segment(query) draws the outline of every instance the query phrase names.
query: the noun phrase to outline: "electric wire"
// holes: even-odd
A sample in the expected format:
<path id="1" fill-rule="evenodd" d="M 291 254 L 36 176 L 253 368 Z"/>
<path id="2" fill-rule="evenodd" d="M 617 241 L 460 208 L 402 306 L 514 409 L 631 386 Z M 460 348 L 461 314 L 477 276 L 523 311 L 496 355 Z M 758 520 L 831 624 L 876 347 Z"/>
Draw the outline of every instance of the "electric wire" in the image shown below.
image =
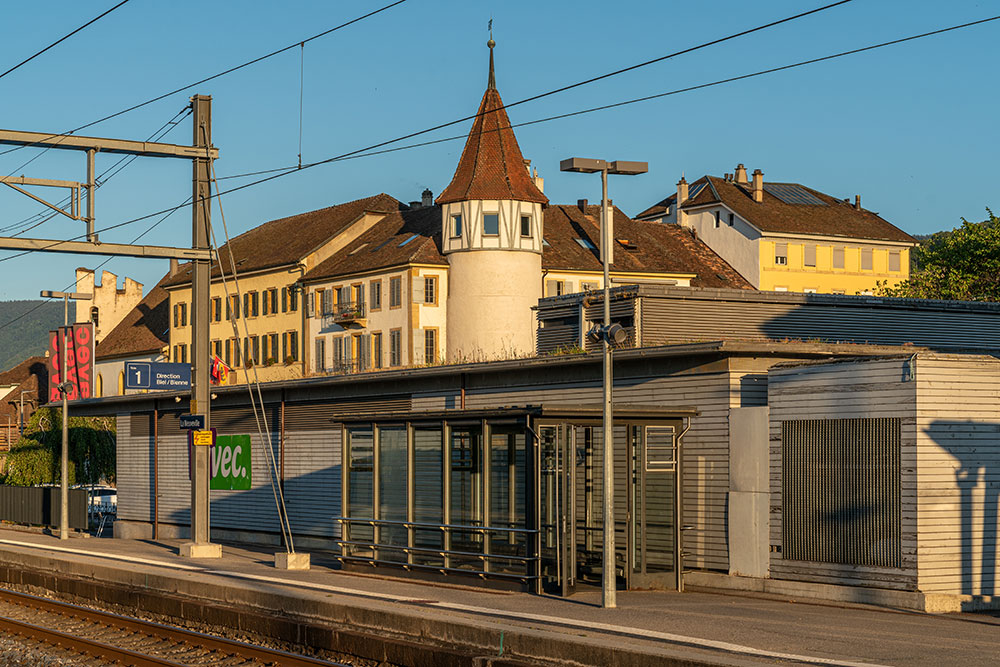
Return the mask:
<path id="1" fill-rule="evenodd" d="M 147 141 L 153 140 L 158 134 L 160 139 L 170 132 L 191 110 L 189 106 L 181 110 L 170 120 L 154 132 Z M 187 201 L 182 206 L 173 208 L 132 240 L 130 243 L 135 243 L 151 232 L 177 211 L 184 207 L 191 201 L 192 197 L 188 197 Z M 47 302 L 41 301 L 23 313 L 0 325 L 1 330 L 13 324 L 41 308 Z M 116 258 L 112 255 L 104 260 L 94 268 L 95 273 Z M 103 172 L 100 178 L 130 157 L 126 156 Z M 61 291 L 67 291 L 75 287 L 76 281 L 64 287 Z M 109 176 L 101 184 L 105 183 L 121 171 L 124 167 Z M 26 251 L 12 256 L 19 257 L 34 251 Z M 58 214 L 52 213 L 48 219 Z M 0 234 L 7 229 L 0 229 Z"/>
<path id="2" fill-rule="evenodd" d="M 86 28 L 130 1 L 131 0 L 122 0 L 121 2 L 69 33 L 27 58 L 0 74 L 1 79 L 59 44 L 69 38 Z"/>
<path id="3" fill-rule="evenodd" d="M 98 189 L 112 178 L 130 165 L 139 156 L 133 155 L 125 155 L 94 178 L 95 184 Z M 185 117 L 191 113 L 190 104 L 180 110 L 174 117 L 169 120 L 147 137 L 146 141 L 158 141 L 163 138 L 181 122 Z M 0 234 L 12 231 L 24 225 L 30 225 L 36 218 L 44 218 L 43 222 L 50 220 L 59 213 L 43 210 L 17 222 L 4 227 L 0 228 Z M 53 147 L 47 147 L 26 163 L 7 176 L 9 176 L 44 154 Z M 67 196 L 56 205 L 61 208 L 71 200 L 72 196 Z M 39 225 L 33 225 L 13 235 L 21 234 Z"/>
<path id="4" fill-rule="evenodd" d="M 396 0 L 396 1 L 312 36 L 230 68 L 162 94 L 85 124 L 66 132 L 49 135 L 47 139 L 74 134 L 82 130 L 96 125 L 139 109 L 178 93 L 237 71 L 249 66 L 286 52 L 298 46 L 318 39 L 383 12 L 407 1 L 408 0 Z M 22 145 L 0 152 L 0 156 L 28 147 L 34 144 Z"/>
<path id="5" fill-rule="evenodd" d="M 282 536 L 291 555 L 295 553 L 290 523 L 282 490 L 280 486 L 280 475 L 270 439 L 264 435 L 262 423 L 264 405 L 257 368 L 256 359 L 250 358 L 249 366 L 253 373 L 253 382 L 247 382 L 247 388 L 261 444 L 269 470 L 269 477 L 279 518 Z M 237 268 L 223 208 L 221 198 L 217 200 L 231 266 L 237 305 L 242 298 Z M 221 277 L 227 305 L 230 297 L 220 251 L 216 250 L 215 254 Z M 202 124 L 201 129 L 205 140 L 207 157 L 213 182 L 215 182 L 214 161 L 210 154 L 207 130 Z M 251 339 L 245 309 L 240 319 L 243 325 L 245 338 L 250 346 Z M 236 345 L 239 346 L 239 332 L 235 309 L 231 309 L 234 317 L 231 320 Z M 213 247 L 219 248 L 211 219 L 206 213 L 206 217 Z M 257 351 L 261 350 L 261 337 L 257 335 Z M 210 204 L 210 199 L 206 199 L 201 202 L 207 208 Z M 208 359 L 200 359 L 198 363 L 206 363 Z M 257 399 L 260 404 L 260 414 L 258 414 Z M 257 392 L 256 399 L 253 390 L 255 385 Z M 194 287 L 192 279 L 192 291 Z"/>
<path id="6" fill-rule="evenodd" d="M 512 128 L 528 126 L 615 108 L 749 79 L 878 49 L 1000 20 L 1000 15 L 866 46 L 780 66 L 659 93 L 555 115 L 529 121 L 511 124 Z M 216 196 L 255 186 L 296 172 L 325 164 L 407 150 L 467 138 L 467 133 L 380 150 L 370 150 L 391 142 L 385 142 L 315 162 L 302 165 L 301 169 L 292 166 L 261 170 L 221 177 L 219 180 L 233 179 L 264 174 L 274 175 L 218 192 Z M 135 221 L 127 221 L 117 226 L 131 224 Z M 159 211 L 146 217 L 158 215 Z M 500 130 L 488 130 L 485 132 L 495 132 Z"/>
<path id="7" fill-rule="evenodd" d="M 511 125 L 518 127 L 560 119 L 654 99 L 755 77 L 886 47 L 1000 20 L 1000 15 L 991 17 L 884 42 L 808 60 L 675 90 L 616 103 L 566 113 Z M 322 160 L 302 165 L 301 169 L 294 167 L 265 170 L 256 173 L 278 172 L 266 177 L 208 195 L 210 199 L 253 187 L 307 169 L 336 162 L 394 152 L 460 139 L 468 135 L 461 135 L 382 150 L 374 150 L 403 139 L 427 133 L 455 123 L 448 123 L 390 140 L 381 142 Z M 102 233 L 140 222 L 185 206 L 187 202 L 95 230 L 96 233 Z M 79 240 L 86 235 L 79 235 L 64 241 L 55 241 L 48 247 L 25 251 L 16 255 L 0 258 L 0 262 L 35 252 L 48 250 L 67 241 Z"/>

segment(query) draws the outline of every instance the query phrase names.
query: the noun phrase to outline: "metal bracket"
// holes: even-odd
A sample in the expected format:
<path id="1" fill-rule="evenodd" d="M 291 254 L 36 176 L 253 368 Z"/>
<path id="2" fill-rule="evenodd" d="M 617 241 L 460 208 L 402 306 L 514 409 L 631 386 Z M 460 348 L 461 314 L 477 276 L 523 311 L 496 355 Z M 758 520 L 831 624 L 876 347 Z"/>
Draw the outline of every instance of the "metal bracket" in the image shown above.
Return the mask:
<path id="1" fill-rule="evenodd" d="M 80 189 L 85 186 L 79 182 L 25 177 L 0 176 L 0 182 L 32 199 L 73 220 L 80 220 Z M 40 186 L 66 188 L 71 189 L 70 213 L 65 210 L 22 188 L 21 186 Z"/>

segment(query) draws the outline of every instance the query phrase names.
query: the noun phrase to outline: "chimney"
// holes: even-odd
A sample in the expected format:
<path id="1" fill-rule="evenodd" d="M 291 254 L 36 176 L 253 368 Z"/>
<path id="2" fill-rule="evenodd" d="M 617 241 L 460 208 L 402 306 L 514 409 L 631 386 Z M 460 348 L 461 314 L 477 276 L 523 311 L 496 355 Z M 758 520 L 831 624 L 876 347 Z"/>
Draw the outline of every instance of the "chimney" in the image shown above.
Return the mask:
<path id="1" fill-rule="evenodd" d="M 735 182 L 739 184 L 748 184 L 747 173 L 745 166 L 741 163 L 737 165 L 736 170 L 734 176 Z"/>
<path id="2" fill-rule="evenodd" d="M 859 194 L 855 196 L 854 208 L 859 211 L 862 209 L 861 204 L 861 197 Z"/>
<path id="3" fill-rule="evenodd" d="M 534 170 L 532 178 L 536 187 L 537 187 L 540 192 L 544 193 L 544 178 L 538 176 L 538 172 L 536 167 Z"/>
<path id="4" fill-rule="evenodd" d="M 761 203 L 763 200 L 763 173 L 760 169 L 756 169 L 752 175 L 753 180 L 752 185 L 752 195 L 755 202 Z"/>
<path id="5" fill-rule="evenodd" d="M 429 207 L 433 206 L 433 192 L 428 188 L 422 192 L 422 207 Z"/>
<path id="6" fill-rule="evenodd" d="M 682 210 L 681 206 L 688 198 L 689 189 L 688 184 L 683 175 L 677 184 L 676 207 L 676 220 L 678 225 L 684 225 L 686 221 L 686 217 Z"/>
<path id="7" fill-rule="evenodd" d="M 170 258 L 169 263 L 170 261 L 169 268 L 169 275 L 173 276 L 177 274 L 179 269 L 179 262 L 177 258 Z"/>
<path id="8" fill-rule="evenodd" d="M 422 202 L 420 201 L 411 201 L 407 204 L 411 210 L 416 210 L 422 208 Z"/>
<path id="9" fill-rule="evenodd" d="M 581 212 L 585 214 L 587 209 L 588 203 L 588 199 L 578 199 L 577 205 Z"/>

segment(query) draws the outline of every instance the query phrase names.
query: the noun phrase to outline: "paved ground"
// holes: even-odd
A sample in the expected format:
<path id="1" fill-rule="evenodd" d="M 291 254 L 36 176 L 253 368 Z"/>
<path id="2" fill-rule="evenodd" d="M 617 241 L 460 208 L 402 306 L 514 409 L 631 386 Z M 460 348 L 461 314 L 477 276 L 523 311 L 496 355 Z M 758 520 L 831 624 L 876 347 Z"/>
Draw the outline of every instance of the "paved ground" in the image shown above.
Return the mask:
<path id="1" fill-rule="evenodd" d="M 135 541 L 78 538 L 62 542 L 48 535 L 0 529 L 0 552 L 44 554 L 76 563 L 94 563 L 132 571 L 143 570 L 187 580 L 236 581 L 266 589 L 269 595 L 285 596 L 288 606 L 320 599 L 378 612 L 390 610 L 452 623 L 514 629 L 594 643 L 684 656 L 708 664 L 752 665 L 785 662 L 809 664 L 950 665 L 1000 665 L 1000 612 L 937 616 L 856 605 L 849 606 L 755 596 L 688 592 L 619 592 L 619 609 L 602 610 L 598 590 L 585 590 L 568 599 L 519 593 L 490 592 L 466 587 L 419 583 L 396 578 L 342 573 L 334 569 L 336 562 L 315 557 L 309 572 L 274 570 L 271 552 L 225 545 L 222 560 L 183 560 L 178 554 L 178 541 Z"/>

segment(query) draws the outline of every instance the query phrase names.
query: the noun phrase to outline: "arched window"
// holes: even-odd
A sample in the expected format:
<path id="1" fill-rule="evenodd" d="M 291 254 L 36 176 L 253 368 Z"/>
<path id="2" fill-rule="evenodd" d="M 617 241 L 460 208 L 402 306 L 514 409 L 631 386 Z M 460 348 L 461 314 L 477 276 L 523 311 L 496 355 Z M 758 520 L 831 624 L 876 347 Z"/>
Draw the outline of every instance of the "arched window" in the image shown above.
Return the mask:
<path id="1" fill-rule="evenodd" d="M 93 323 L 96 330 L 99 326 L 99 309 L 96 305 L 90 308 L 90 319 Z"/>
<path id="2" fill-rule="evenodd" d="M 118 379 L 118 395 L 124 395 L 125 391 L 125 377 L 124 370 L 119 372 Z"/>
<path id="3" fill-rule="evenodd" d="M 96 397 L 103 397 L 103 377 L 100 373 L 97 375 L 96 388 Z"/>

